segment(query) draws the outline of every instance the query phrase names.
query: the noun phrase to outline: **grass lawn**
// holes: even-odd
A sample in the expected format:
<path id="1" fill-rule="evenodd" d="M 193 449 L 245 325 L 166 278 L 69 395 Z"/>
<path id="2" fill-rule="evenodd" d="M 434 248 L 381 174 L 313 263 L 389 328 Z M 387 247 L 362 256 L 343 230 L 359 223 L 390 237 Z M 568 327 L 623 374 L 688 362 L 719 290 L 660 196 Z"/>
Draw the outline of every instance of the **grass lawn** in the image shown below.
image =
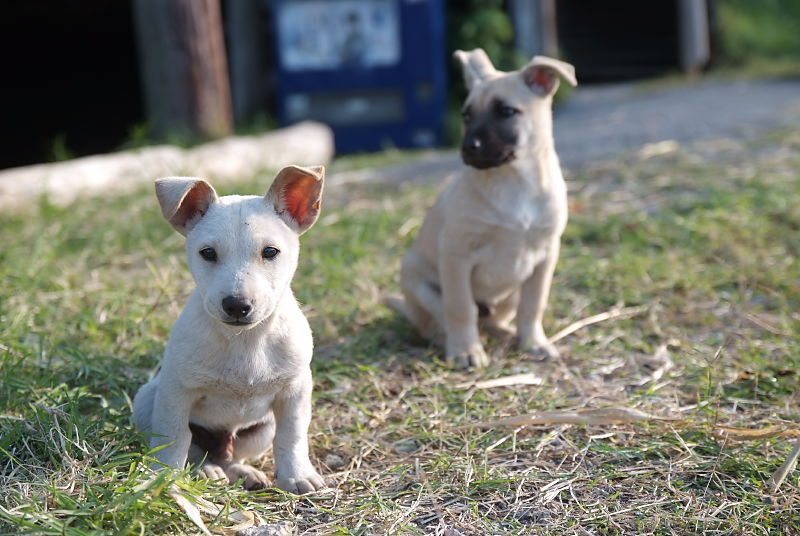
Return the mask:
<path id="1" fill-rule="evenodd" d="M 202 515 L 211 532 L 233 534 L 233 510 L 263 523 L 294 522 L 301 534 L 753 534 L 800 534 L 800 478 L 792 472 L 776 493 L 764 484 L 788 454 L 800 427 L 800 263 L 800 129 L 773 133 L 754 143 L 703 143 L 660 154 L 633 154 L 569 172 L 571 212 L 545 326 L 550 334 L 590 315 L 632 306 L 632 312 L 581 329 L 558 342 L 564 358 L 547 364 L 529 360 L 495 340 L 488 344 L 496 359 L 486 371 L 452 371 L 406 322 L 380 305 L 381 293 L 396 290 L 399 262 L 439 189 L 438 185 L 329 185 L 322 219 L 304 238 L 300 268 L 293 286 L 315 331 L 315 410 L 310 433 L 313 460 L 334 488 L 302 499 L 271 490 L 252 493 L 179 474 L 151 474 L 146 444 L 130 425 L 131 398 L 158 362 L 170 329 L 192 288 L 181 239 L 162 218 L 151 190 L 60 209 L 45 204 L 24 215 L 0 214 L 0 534 L 180 534 L 201 532 L 168 492 L 175 485 L 191 500 L 206 500 L 223 510 Z M 622 406 L 664 418 L 633 423 L 504 425 L 491 421 L 538 411 Z M 271 174 L 219 188 L 221 194 L 266 192 Z M 476 381 L 527 373 L 533 384 L 480 388 Z M 771 430 L 750 441 L 724 431 L 722 426 Z M 381 163 L 382 159 L 344 159 L 334 167 Z"/>

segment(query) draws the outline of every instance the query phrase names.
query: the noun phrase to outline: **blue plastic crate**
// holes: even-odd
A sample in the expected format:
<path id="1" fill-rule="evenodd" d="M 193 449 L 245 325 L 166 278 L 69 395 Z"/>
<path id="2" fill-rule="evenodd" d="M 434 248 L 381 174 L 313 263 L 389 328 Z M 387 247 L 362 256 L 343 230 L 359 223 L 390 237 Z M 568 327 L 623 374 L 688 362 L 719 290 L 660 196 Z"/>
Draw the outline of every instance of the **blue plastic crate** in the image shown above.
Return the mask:
<path id="1" fill-rule="evenodd" d="M 273 0 L 279 119 L 285 125 L 311 118 L 328 124 L 334 129 L 337 151 L 344 152 L 379 150 L 388 147 L 429 147 L 441 144 L 446 102 L 446 48 L 443 0 Z"/>

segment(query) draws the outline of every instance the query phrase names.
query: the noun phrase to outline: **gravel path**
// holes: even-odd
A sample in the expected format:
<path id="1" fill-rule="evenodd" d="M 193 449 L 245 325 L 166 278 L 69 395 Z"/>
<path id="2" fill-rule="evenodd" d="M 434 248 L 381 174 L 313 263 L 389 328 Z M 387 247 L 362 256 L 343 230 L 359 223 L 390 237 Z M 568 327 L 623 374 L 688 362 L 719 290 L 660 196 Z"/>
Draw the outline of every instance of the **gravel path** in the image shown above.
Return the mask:
<path id="1" fill-rule="evenodd" d="M 786 126 L 800 126 L 800 80 L 724 81 L 715 80 L 695 84 L 649 89 L 645 86 L 631 84 L 588 87 L 575 93 L 557 112 L 555 120 L 556 147 L 563 165 L 567 167 L 579 167 L 591 161 L 640 148 L 643 144 L 669 140 L 685 143 L 718 138 L 751 139 L 767 131 Z"/>
<path id="2" fill-rule="evenodd" d="M 685 143 L 721 138 L 748 140 L 775 129 L 788 126 L 800 127 L 800 80 L 705 80 L 697 83 L 653 86 L 635 83 L 578 87 L 567 102 L 558 109 L 555 118 L 556 147 L 562 163 L 566 168 L 579 168 L 591 162 L 641 148 L 645 144 L 669 140 Z M 458 169 L 461 163 L 456 150 L 431 152 L 411 163 L 379 169 L 344 172 L 331 176 L 331 183 L 348 183 L 369 180 L 401 181 L 410 180 L 438 180 Z"/>

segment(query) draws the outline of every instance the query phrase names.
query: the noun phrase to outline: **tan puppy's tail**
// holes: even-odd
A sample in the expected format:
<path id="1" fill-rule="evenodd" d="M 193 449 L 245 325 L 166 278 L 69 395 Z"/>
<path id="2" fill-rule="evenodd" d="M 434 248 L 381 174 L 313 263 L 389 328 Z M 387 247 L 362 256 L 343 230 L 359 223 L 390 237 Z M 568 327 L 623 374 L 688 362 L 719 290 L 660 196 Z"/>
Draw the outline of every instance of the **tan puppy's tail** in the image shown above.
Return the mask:
<path id="1" fill-rule="evenodd" d="M 405 300 L 401 294 L 392 293 L 384 295 L 381 299 L 383 305 L 399 313 L 408 318 L 409 316 Z"/>

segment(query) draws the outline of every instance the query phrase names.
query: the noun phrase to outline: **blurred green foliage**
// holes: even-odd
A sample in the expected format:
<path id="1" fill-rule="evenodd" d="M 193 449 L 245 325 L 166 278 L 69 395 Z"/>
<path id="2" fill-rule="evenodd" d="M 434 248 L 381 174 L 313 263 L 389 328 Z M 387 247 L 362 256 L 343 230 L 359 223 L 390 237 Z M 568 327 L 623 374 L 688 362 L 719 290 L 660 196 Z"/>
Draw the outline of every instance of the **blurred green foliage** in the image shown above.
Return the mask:
<path id="1" fill-rule="evenodd" d="M 56 135 L 51 141 L 49 151 L 49 162 L 61 162 L 75 158 L 75 153 L 68 147 L 66 136 L 63 132 Z"/>
<path id="2" fill-rule="evenodd" d="M 483 48 L 499 70 L 513 70 L 523 65 L 527 59 L 514 48 L 514 29 L 509 16 L 501 0 L 469 0 L 450 4 L 449 12 L 449 49 L 453 51 L 460 49 L 469 51 L 476 48 Z"/>
<path id="3" fill-rule="evenodd" d="M 732 66 L 742 66 L 765 60 L 787 60 L 800 58 L 800 0 L 719 0 L 720 46 L 720 60 L 723 65 Z"/>
<path id="4" fill-rule="evenodd" d="M 451 53 L 457 49 L 468 51 L 477 48 L 483 48 L 497 69 L 506 71 L 521 68 L 529 59 L 514 47 L 514 27 L 502 0 L 451 0 L 448 4 L 448 49 Z M 461 106 L 467 95 L 467 91 L 464 85 L 461 67 L 457 60 L 451 60 L 448 67 L 449 85 L 448 106 L 445 129 L 445 144 L 450 145 L 460 144 L 461 132 Z"/>

